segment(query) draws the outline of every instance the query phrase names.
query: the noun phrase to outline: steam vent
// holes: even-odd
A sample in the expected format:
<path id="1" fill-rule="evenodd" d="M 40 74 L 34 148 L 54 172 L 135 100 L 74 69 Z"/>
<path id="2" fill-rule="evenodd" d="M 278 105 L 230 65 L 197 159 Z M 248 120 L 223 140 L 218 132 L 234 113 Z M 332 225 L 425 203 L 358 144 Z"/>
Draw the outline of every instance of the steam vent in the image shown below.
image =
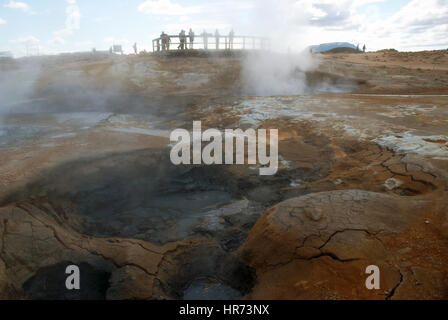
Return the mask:
<path id="1" fill-rule="evenodd" d="M 185 26 L 186 41 L 182 47 L 182 35 L 167 31 L 171 46 L 163 48 L 159 30 L 146 38 L 146 46 L 114 39 L 111 49 L 62 54 L 30 53 L 19 58 L 14 50 L 0 58 L 0 300 L 355 300 L 448 299 L 448 50 L 406 52 L 394 50 L 367 51 L 358 46 L 329 48 L 330 43 L 301 50 L 281 47 L 261 30 L 259 37 L 222 32 L 218 39 L 209 27 L 206 43 L 202 31 L 197 30 L 192 48 Z"/>

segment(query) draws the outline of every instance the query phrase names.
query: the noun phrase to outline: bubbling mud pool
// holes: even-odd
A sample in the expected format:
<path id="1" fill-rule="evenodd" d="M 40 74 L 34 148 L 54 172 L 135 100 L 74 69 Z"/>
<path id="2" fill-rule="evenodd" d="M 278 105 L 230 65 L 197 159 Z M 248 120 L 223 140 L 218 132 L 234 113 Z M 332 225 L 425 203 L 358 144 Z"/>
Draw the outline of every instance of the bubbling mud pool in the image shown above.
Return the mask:
<path id="1" fill-rule="evenodd" d="M 266 208 L 282 199 L 279 189 L 289 185 L 289 179 L 282 175 L 271 177 L 258 176 L 257 170 L 241 168 L 245 173 L 241 176 L 233 175 L 227 166 L 173 166 L 169 159 L 169 148 L 139 150 L 73 160 L 42 171 L 29 184 L 10 193 L 2 202 L 6 204 L 30 201 L 37 205 L 49 202 L 72 228 L 83 235 L 100 238 L 140 239 L 159 245 L 182 240 L 204 238 L 211 239 L 211 244 L 194 250 L 179 258 L 180 269 L 174 274 L 170 273 L 165 277 L 171 280 L 163 285 L 169 297 L 176 299 L 238 299 L 247 294 L 255 281 L 254 272 L 240 261 L 235 252 L 245 240 L 249 231 Z M 32 297 L 43 299 L 57 297 L 62 289 L 55 284 L 48 296 L 39 295 L 43 284 L 54 281 L 48 276 L 52 270 L 43 269 L 27 282 L 23 290 Z M 60 295 L 69 299 L 97 297 L 109 289 L 103 285 L 81 293 L 81 297 Z M 108 270 L 96 270 L 93 274 L 106 274 Z M 52 266 L 59 270 L 61 265 Z"/>
<path id="2" fill-rule="evenodd" d="M 227 166 L 176 166 L 171 164 L 169 157 L 169 148 L 160 150 L 151 149 L 122 153 L 107 154 L 106 156 L 74 160 L 41 172 L 35 180 L 22 189 L 13 191 L 3 202 L 10 202 L 29 198 L 38 199 L 47 199 L 55 206 L 61 207 L 72 220 L 73 224 L 81 233 L 96 237 L 122 237 L 140 239 L 159 245 L 192 237 L 205 236 L 217 237 L 228 251 L 236 249 L 248 231 L 267 207 L 283 199 L 278 189 L 289 186 L 289 178 L 284 173 L 274 177 L 263 177 L 258 175 L 256 170 L 242 168 L 244 173 L 240 176 L 233 175 Z"/>

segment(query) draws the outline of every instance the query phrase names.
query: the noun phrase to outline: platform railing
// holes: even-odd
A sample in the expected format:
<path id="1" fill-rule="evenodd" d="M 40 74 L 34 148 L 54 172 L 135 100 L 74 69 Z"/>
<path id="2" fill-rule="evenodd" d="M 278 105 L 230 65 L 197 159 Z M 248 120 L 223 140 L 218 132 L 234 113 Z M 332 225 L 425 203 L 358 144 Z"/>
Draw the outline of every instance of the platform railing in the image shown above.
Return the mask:
<path id="1" fill-rule="evenodd" d="M 184 50 L 194 49 L 217 50 L 270 50 L 270 42 L 268 38 L 252 36 L 234 36 L 232 42 L 229 36 L 219 36 L 219 39 L 210 33 L 206 40 L 204 36 L 200 35 L 195 35 L 193 42 L 190 42 L 190 38 L 187 34 Z M 152 41 L 153 52 L 177 50 L 181 49 L 180 46 L 181 43 L 179 35 L 168 35 L 170 40 L 169 45 L 164 48 L 161 37 L 153 40 Z"/>

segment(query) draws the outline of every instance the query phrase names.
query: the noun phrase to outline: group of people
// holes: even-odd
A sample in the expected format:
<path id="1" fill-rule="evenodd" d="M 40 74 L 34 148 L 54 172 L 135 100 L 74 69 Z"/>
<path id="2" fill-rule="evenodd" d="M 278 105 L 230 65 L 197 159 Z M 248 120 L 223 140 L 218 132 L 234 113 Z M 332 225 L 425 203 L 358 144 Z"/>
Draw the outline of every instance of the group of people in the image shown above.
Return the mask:
<path id="1" fill-rule="evenodd" d="M 181 30 L 179 34 L 179 38 L 180 42 L 177 49 L 180 50 L 193 49 L 195 39 L 195 35 L 194 31 L 190 28 L 188 35 L 186 34 L 185 30 Z M 158 41 L 157 39 L 157 51 L 160 51 L 161 48 L 163 52 L 164 50 L 170 50 L 171 38 L 169 35 L 164 32 L 163 31 Z M 209 34 L 205 29 L 201 35 L 200 35 L 203 39 L 204 49 L 207 50 L 208 48 L 208 41 L 209 37 L 213 37 L 213 34 Z M 228 36 L 228 47 L 226 42 L 226 48 L 233 49 L 234 39 L 235 35 L 233 30 L 231 30 Z M 220 40 L 221 36 L 217 28 L 214 35 L 215 37 L 215 43 L 217 51 L 220 47 Z M 187 49 L 187 37 L 189 41 L 189 46 Z M 161 47 L 159 46 L 161 41 Z"/>

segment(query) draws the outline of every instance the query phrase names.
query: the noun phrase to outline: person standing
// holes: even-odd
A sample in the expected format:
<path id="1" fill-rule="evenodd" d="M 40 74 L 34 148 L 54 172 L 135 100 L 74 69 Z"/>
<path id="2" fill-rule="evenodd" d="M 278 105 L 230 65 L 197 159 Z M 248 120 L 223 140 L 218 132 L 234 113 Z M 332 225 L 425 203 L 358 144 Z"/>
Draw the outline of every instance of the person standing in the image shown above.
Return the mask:
<path id="1" fill-rule="evenodd" d="M 204 49 L 207 50 L 208 48 L 208 34 L 204 28 L 204 30 L 202 34 L 204 45 Z"/>
<path id="2" fill-rule="evenodd" d="M 218 29 L 216 29 L 215 34 L 216 49 L 218 50 L 219 49 L 220 35 Z"/>
<path id="3" fill-rule="evenodd" d="M 166 35 L 167 41 L 167 50 L 169 51 L 170 50 L 171 38 L 168 34 Z"/>
<path id="4" fill-rule="evenodd" d="M 180 43 L 178 47 L 178 49 L 184 50 L 186 47 L 186 34 L 184 30 L 181 30 L 180 34 L 179 35 Z"/>
<path id="5" fill-rule="evenodd" d="M 163 30 L 162 33 L 160 37 L 161 38 L 162 46 L 162 51 L 164 51 L 168 49 L 169 50 L 168 42 L 168 38 L 167 34 L 163 33 L 165 32 Z"/>
<path id="6" fill-rule="evenodd" d="M 189 35 L 190 45 L 190 49 L 193 49 L 193 45 L 195 36 L 195 34 L 191 28 L 190 27 Z"/>
<path id="7" fill-rule="evenodd" d="M 234 37 L 234 33 L 233 29 L 232 29 L 229 34 L 229 49 L 232 50 L 233 48 Z"/>
<path id="8" fill-rule="evenodd" d="M 133 48 L 136 56 L 138 54 L 137 49 L 137 43 L 134 43 Z"/>

